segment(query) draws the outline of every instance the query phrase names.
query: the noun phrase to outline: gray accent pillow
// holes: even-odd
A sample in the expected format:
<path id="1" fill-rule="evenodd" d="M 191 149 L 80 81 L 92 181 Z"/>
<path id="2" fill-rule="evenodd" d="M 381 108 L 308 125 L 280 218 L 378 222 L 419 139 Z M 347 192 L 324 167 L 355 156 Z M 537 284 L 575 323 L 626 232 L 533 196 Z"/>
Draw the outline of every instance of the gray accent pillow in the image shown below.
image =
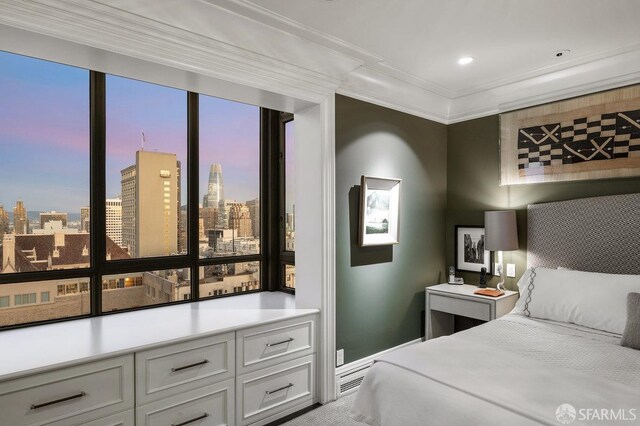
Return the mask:
<path id="1" fill-rule="evenodd" d="M 629 293 L 627 297 L 627 321 L 621 341 L 621 345 L 634 349 L 640 350 L 640 293 Z"/>

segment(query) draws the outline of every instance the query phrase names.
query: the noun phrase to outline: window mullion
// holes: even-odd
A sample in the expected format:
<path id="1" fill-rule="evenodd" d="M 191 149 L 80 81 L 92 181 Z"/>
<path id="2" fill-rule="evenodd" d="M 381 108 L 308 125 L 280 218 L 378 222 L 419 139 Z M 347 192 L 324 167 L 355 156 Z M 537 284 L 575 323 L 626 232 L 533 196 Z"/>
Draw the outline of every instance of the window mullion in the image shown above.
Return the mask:
<path id="1" fill-rule="evenodd" d="M 191 264 L 191 300 L 196 302 L 199 298 L 199 285 L 198 281 L 199 273 L 198 269 L 199 249 L 199 148 L 199 98 L 198 93 L 188 92 L 187 99 L 187 118 L 188 122 L 187 129 L 188 148 L 187 152 L 188 158 L 187 185 L 188 189 L 187 200 L 187 233 L 188 254 Z"/>
<path id="2" fill-rule="evenodd" d="M 91 227 L 90 234 L 91 248 L 90 252 L 91 268 L 91 313 L 94 317 L 102 313 L 102 291 L 101 280 L 102 270 L 106 261 L 106 213 L 105 209 L 106 191 L 106 86 L 105 74 L 91 70 L 90 75 L 90 219 Z"/>

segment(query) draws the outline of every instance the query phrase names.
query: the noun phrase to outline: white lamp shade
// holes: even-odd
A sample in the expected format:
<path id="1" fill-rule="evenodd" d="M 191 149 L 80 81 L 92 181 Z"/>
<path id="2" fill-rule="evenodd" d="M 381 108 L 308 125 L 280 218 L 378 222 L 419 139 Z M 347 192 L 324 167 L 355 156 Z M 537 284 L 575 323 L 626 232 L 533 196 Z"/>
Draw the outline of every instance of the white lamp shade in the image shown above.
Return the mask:
<path id="1" fill-rule="evenodd" d="M 507 211 L 489 211 L 485 212 L 485 249 L 491 251 L 510 251 L 518 249 L 518 239 L 516 217 L 516 212 L 512 210 Z"/>

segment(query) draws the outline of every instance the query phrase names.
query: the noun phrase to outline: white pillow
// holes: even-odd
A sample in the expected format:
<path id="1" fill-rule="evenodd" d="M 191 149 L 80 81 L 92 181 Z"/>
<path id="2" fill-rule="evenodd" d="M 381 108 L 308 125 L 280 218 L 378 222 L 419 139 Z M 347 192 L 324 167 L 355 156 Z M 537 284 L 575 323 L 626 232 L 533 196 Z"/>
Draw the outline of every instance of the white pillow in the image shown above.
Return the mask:
<path id="1" fill-rule="evenodd" d="M 533 268 L 527 270 L 518 283 L 520 297 L 512 313 L 520 314 L 536 318 L 565 322 L 619 334 L 623 333 L 626 321 L 626 308 L 627 294 L 631 292 L 640 292 L 640 275 L 623 275 L 596 273 L 562 269 Z"/>

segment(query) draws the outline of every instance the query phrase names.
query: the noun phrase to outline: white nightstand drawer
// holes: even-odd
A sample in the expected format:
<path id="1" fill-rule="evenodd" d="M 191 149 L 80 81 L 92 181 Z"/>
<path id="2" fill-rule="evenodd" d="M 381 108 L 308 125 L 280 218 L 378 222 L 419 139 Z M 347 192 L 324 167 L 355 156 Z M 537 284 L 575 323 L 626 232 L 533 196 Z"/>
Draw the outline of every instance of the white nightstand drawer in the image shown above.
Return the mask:
<path id="1" fill-rule="evenodd" d="M 179 425 L 186 426 L 206 426 L 235 425 L 234 402 L 234 380 L 229 380 L 201 388 L 139 407 L 136 410 L 137 426 L 175 426 Z"/>
<path id="2" fill-rule="evenodd" d="M 73 421 L 92 420 L 132 408 L 134 404 L 133 385 L 133 356 L 129 355 L 76 366 L 5 382 L 0 385 L 0 423 L 13 426 L 24 425 L 39 425 L 58 421 L 76 416 Z"/>
<path id="3" fill-rule="evenodd" d="M 312 401 L 315 396 L 315 356 L 311 355 L 279 365 L 244 375 L 237 379 L 237 403 L 238 423 L 249 424 L 296 405 Z"/>
<path id="4" fill-rule="evenodd" d="M 228 379 L 234 377 L 235 355 L 235 344 L 234 333 L 227 333 L 221 335 L 194 340 L 136 353 L 136 362 L 137 404 L 141 405 L 162 398 Z"/>
<path id="5" fill-rule="evenodd" d="M 240 360 L 238 367 L 239 373 L 255 370 L 261 368 L 315 352 L 315 325 L 313 317 L 305 317 L 247 329 L 238 331 L 237 335 L 238 353 Z"/>
<path id="6" fill-rule="evenodd" d="M 491 321 L 491 304 L 480 301 L 474 301 L 466 300 L 444 296 L 432 293 L 430 296 L 430 309 L 434 310 L 486 321 Z"/>

